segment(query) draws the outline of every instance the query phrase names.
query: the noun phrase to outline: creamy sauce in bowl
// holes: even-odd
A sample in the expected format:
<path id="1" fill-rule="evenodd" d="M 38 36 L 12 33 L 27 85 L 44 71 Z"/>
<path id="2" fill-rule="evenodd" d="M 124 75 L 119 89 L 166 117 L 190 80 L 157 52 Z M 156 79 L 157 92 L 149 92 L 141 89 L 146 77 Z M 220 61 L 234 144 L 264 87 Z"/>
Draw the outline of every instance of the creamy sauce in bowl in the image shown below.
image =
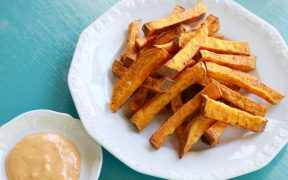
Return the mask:
<path id="1" fill-rule="evenodd" d="M 42 133 L 37 133 L 30 135 L 26 137 L 16 144 L 7 157 L 6 162 L 6 170 L 9 180 L 30 180 L 37 179 L 46 180 L 50 179 L 65 180 L 78 180 L 80 173 L 80 154 L 76 146 L 68 139 L 61 135 L 49 132 L 44 132 Z"/>

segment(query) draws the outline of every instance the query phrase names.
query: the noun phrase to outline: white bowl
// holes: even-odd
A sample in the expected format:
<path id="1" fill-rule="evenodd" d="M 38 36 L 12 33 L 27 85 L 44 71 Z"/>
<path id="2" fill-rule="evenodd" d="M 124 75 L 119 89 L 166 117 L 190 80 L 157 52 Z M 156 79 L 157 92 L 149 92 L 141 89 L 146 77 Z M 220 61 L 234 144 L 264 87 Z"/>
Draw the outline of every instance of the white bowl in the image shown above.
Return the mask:
<path id="1" fill-rule="evenodd" d="M 80 152 L 81 160 L 80 180 L 93 180 L 98 179 L 100 172 L 102 164 L 103 159 L 101 146 L 99 145 L 87 134 L 80 121 L 73 118 L 69 115 L 48 110 L 37 110 L 33 111 L 27 112 L 18 116 L 2 126 L 0 129 L 0 179 L 3 180 L 8 179 L 5 170 L 5 161 L 8 154 L 15 144 L 25 137 L 31 134 L 38 132 L 54 132 L 63 135 L 72 141 L 76 146 Z"/>

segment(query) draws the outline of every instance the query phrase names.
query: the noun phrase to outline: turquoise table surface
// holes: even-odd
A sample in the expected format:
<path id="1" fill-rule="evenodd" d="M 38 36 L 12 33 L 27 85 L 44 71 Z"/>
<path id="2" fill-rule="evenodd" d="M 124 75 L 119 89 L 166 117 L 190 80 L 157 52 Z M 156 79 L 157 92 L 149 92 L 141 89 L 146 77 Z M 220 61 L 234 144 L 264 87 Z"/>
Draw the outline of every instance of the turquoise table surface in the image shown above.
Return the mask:
<path id="1" fill-rule="evenodd" d="M 117 0 L 38 0 L 40 1 L 31 0 L 0 0 L 0 125 L 2 125 L 14 117 L 24 112 L 36 109 L 49 109 L 67 113 L 78 119 L 78 116 L 68 89 L 67 82 L 67 75 L 76 44 L 81 31 L 94 20 L 117 2 Z M 284 0 L 236 0 L 242 5 L 277 28 L 287 43 L 288 41 L 288 1 Z M 104 153 L 104 160 L 100 179 L 158 179 L 153 177 L 141 174 L 129 168 L 114 157 L 110 153 L 103 149 Z M 288 146 L 286 146 L 269 165 L 255 172 L 234 179 L 288 179 Z"/>

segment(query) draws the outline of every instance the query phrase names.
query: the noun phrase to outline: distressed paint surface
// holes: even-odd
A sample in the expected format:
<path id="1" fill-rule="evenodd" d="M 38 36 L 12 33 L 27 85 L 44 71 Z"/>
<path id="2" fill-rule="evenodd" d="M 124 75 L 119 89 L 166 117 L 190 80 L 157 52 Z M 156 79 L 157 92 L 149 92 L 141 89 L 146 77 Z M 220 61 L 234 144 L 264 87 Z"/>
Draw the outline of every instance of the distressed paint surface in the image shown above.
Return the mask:
<path id="1" fill-rule="evenodd" d="M 31 0 L 0 0 L 0 107 L 0 126 L 14 117 L 24 112 L 31 110 L 44 108 L 67 113 L 78 119 L 78 116 L 68 89 L 67 80 L 67 75 L 75 47 L 79 36 L 82 30 L 110 7 L 119 0 L 60 0 L 62 1 L 50 0 L 35 1 Z M 288 1 L 272 0 L 256 0 L 252 1 L 246 0 L 238 0 L 236 1 L 277 28 L 287 43 L 288 41 Z M 270 164 L 257 171 L 234 179 L 288 179 L 288 146 L 286 146 Z M 132 170 L 104 150 L 104 160 L 100 179 L 158 179 L 153 177 L 140 174 Z"/>

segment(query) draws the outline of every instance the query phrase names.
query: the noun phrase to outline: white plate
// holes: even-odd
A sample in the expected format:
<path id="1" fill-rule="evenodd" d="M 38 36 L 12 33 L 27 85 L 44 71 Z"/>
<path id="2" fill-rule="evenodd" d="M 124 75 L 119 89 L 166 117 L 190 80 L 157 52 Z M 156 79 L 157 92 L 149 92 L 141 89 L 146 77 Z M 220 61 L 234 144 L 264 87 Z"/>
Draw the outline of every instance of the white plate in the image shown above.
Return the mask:
<path id="1" fill-rule="evenodd" d="M 159 126 L 162 118 L 153 121 L 141 134 L 136 132 L 127 119 L 123 116 L 123 112 L 111 113 L 109 109 L 109 104 L 112 86 L 115 79 L 111 72 L 111 66 L 114 59 L 118 58 L 125 45 L 128 24 L 133 20 L 141 19 L 145 22 L 163 17 L 169 14 L 175 5 L 180 4 L 187 8 L 193 7 L 196 0 L 167 1 L 163 0 L 122 0 L 84 30 L 80 37 L 73 59 L 68 78 L 70 89 L 79 114 L 88 133 L 104 147 L 116 157 L 134 170 L 157 177 L 179 179 L 185 178 L 206 179 L 216 178 L 221 179 L 235 177 L 258 169 L 270 162 L 287 142 L 288 138 L 288 116 L 287 111 L 288 107 L 287 96 L 278 106 L 272 106 L 257 97 L 249 95 L 253 99 L 268 106 L 269 110 L 267 114 L 269 121 L 264 133 L 255 135 L 243 130 L 230 128 L 225 131 L 220 144 L 212 148 L 199 144 L 181 160 L 178 159 L 173 136 L 159 150 L 155 150 L 150 147 L 148 139 Z M 288 50 L 282 38 L 274 28 L 233 1 L 211 0 L 205 1 L 210 13 L 220 17 L 221 28 L 220 32 L 229 38 L 235 40 L 249 41 L 252 54 L 257 56 L 257 69 L 254 73 L 261 81 L 287 95 L 288 85 L 287 75 L 288 71 Z"/>
<path id="2" fill-rule="evenodd" d="M 0 179 L 3 180 L 7 179 L 5 171 L 5 160 L 8 154 L 15 144 L 25 137 L 31 134 L 38 132 L 53 132 L 58 133 L 63 135 L 72 141 L 77 147 L 80 153 L 81 161 L 80 180 L 94 180 L 98 179 L 100 172 L 102 164 L 102 150 L 100 146 L 87 134 L 80 121 L 73 118 L 69 115 L 52 111 L 46 110 L 34 110 L 36 111 L 31 111 L 18 116 L 12 120 L 5 124 L 0 128 Z"/>

